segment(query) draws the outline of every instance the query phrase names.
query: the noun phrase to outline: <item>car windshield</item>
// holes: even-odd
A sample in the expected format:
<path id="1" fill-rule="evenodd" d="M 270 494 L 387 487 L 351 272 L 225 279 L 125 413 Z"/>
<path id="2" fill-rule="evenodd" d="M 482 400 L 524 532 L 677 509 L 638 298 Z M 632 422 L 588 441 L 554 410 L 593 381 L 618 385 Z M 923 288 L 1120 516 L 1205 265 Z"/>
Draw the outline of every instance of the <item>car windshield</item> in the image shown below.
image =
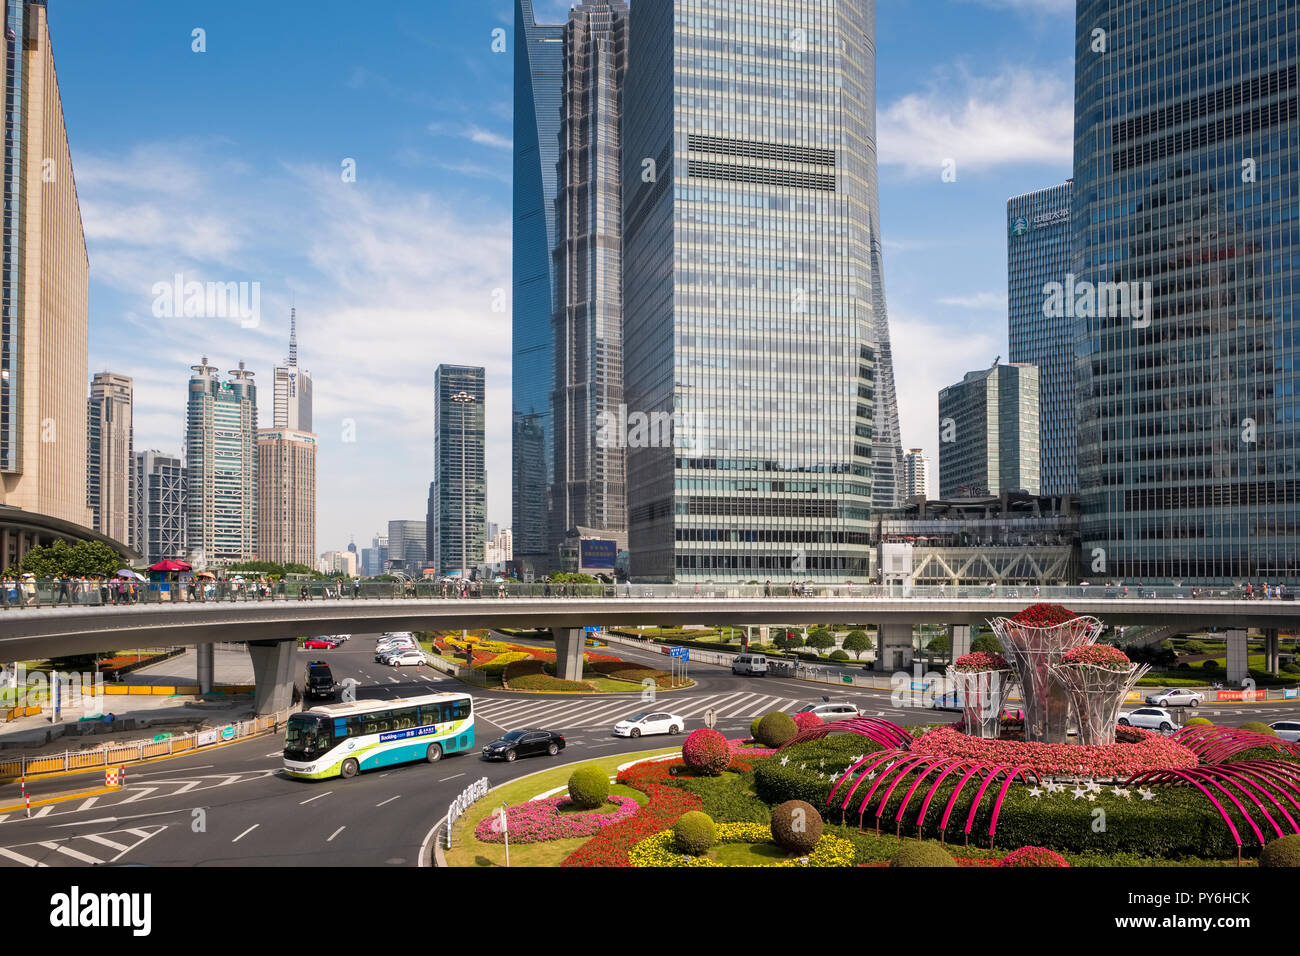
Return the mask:
<path id="1" fill-rule="evenodd" d="M 646 718 L 648 715 L 644 713 L 640 713 L 628 719 L 628 722 L 634 723 L 639 722 Z"/>
<path id="2" fill-rule="evenodd" d="M 799 710 L 798 713 L 805 713 L 813 711 L 817 705 L 808 704 L 810 705 L 806 705 Z"/>
<path id="3" fill-rule="evenodd" d="M 294 714 L 290 718 L 287 726 L 285 752 L 307 755 L 319 753 L 329 747 L 329 737 L 328 726 L 323 718 L 307 714 Z"/>
<path id="4" fill-rule="evenodd" d="M 508 742 L 513 742 L 518 740 L 524 736 L 525 731 L 511 731 L 504 735 L 502 739 Z"/>

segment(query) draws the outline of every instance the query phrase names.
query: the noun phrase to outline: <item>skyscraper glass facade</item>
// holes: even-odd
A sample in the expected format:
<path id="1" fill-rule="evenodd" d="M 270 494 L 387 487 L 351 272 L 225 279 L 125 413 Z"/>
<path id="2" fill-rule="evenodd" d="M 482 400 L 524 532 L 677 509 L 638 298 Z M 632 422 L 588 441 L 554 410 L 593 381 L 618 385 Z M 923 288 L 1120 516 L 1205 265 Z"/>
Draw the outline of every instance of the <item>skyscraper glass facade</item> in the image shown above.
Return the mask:
<path id="1" fill-rule="evenodd" d="M 480 367 L 440 365 L 435 374 L 435 477 L 430 488 L 427 522 L 428 563 L 442 573 L 455 573 L 476 568 L 484 561 L 486 514 L 485 432 L 485 370 Z"/>
<path id="2" fill-rule="evenodd" d="M 1150 283 L 1151 303 L 1144 316 L 1097 308 L 1077 321 L 1083 557 L 1092 572 L 1133 581 L 1300 583 L 1300 333 L 1295 322 L 1300 264 L 1300 82 L 1300 4 L 1297 0 L 1173 2 L 1146 0 L 1083 0 L 1077 7 L 1075 168 L 1073 200 L 1074 270 L 1082 282 Z"/>
<path id="3" fill-rule="evenodd" d="M 880 481 L 891 506 L 901 491 L 901 460 L 880 263 L 874 116 L 874 4 L 865 0 L 778 0 L 743 5 L 723 0 L 631 4 L 629 63 L 623 103 L 624 302 L 625 393 L 630 414 L 676 416 L 677 426 L 669 440 L 655 430 L 627 430 L 631 575 L 643 580 L 760 578 L 805 574 L 828 581 L 869 577 L 869 519 Z"/>
<path id="4" fill-rule="evenodd" d="M 512 344 L 512 450 L 513 460 L 512 517 L 520 560 L 526 567 L 547 570 L 554 561 L 550 513 L 554 462 L 552 450 L 552 398 L 555 387 L 555 347 L 552 315 L 557 296 L 552 252 L 556 244 L 555 207 L 557 189 L 563 67 L 563 25 L 537 25 L 532 0 L 515 0 L 514 67 L 514 122 Z M 521 459 L 535 457 L 533 445 L 540 434 L 544 452 L 537 467 L 524 467 Z"/>
<path id="5" fill-rule="evenodd" d="M 961 382 L 939 391 L 940 438 L 940 494 L 943 499 L 994 496 L 1016 491 L 1039 495 L 1039 372 L 1034 366 L 1013 364 L 967 373 Z"/>
<path id="6" fill-rule="evenodd" d="M 1040 396 L 1039 428 L 1040 480 L 1042 495 L 1077 494 L 1077 420 L 1072 318 L 1045 315 L 1047 298 L 1043 288 L 1049 283 L 1066 283 L 1071 263 L 1070 199 L 1072 182 L 1066 183 L 1009 199 L 1007 206 L 1009 319 L 1009 360 L 1013 363 L 1027 363 L 1038 367 Z"/>
<path id="7" fill-rule="evenodd" d="M 224 383 L 217 378 L 217 369 L 204 360 L 192 368 L 187 411 L 186 461 L 188 470 L 187 535 L 189 552 L 198 566 L 228 564 L 254 559 L 257 553 L 258 502 L 256 433 L 257 429 L 257 402 L 253 374 L 241 363 Z"/>

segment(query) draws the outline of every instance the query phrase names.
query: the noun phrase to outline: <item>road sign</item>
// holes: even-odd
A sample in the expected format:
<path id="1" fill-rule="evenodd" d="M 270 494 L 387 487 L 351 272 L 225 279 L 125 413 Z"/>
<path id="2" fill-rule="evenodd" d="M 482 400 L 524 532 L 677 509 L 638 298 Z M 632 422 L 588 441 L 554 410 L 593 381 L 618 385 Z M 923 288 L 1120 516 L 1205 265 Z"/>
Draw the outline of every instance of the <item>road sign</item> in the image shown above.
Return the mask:
<path id="1" fill-rule="evenodd" d="M 601 629 L 597 626 L 588 626 L 584 628 L 584 632 L 588 634 L 599 633 Z"/>
<path id="2" fill-rule="evenodd" d="M 689 649 L 682 647 L 673 647 L 670 651 L 670 656 L 677 659 L 689 659 Z"/>
<path id="3" fill-rule="evenodd" d="M 853 675 L 841 675 L 842 683 L 849 684 L 853 683 Z"/>
<path id="4" fill-rule="evenodd" d="M 221 731 L 221 736 L 222 740 L 232 740 L 235 736 L 235 728 L 232 726 L 226 726 Z"/>
<path id="5" fill-rule="evenodd" d="M 716 723 L 716 712 L 711 708 L 706 710 L 703 716 L 703 720 L 706 727 L 712 729 Z"/>

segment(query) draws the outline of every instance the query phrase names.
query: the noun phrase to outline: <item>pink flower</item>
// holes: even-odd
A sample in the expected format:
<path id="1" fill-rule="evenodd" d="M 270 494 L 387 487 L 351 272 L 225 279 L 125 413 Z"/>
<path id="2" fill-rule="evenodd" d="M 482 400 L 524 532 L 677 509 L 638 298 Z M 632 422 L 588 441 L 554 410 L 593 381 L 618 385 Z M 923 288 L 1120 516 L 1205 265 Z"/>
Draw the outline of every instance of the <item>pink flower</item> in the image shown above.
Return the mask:
<path id="1" fill-rule="evenodd" d="M 639 808 L 637 801 L 630 797 L 612 796 L 608 799 L 619 807 L 614 813 L 590 812 L 561 814 L 560 810 L 571 802 L 567 795 L 511 806 L 506 809 L 507 832 L 511 843 L 534 843 L 592 836 L 609 826 L 633 816 Z M 501 830 L 499 814 L 494 812 L 480 821 L 475 830 L 475 836 L 481 842 L 504 843 L 505 833 Z"/>

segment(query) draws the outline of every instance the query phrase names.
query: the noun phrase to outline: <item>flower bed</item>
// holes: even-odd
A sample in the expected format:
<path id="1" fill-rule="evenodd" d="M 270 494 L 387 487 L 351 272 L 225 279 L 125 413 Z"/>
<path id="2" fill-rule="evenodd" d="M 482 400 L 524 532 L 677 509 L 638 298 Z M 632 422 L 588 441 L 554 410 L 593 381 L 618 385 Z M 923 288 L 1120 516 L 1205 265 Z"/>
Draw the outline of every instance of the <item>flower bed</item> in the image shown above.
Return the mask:
<path id="1" fill-rule="evenodd" d="M 506 809 L 507 830 L 510 843 L 534 843 L 593 836 L 604 828 L 632 817 L 638 810 L 638 802 L 630 797 L 613 796 L 608 799 L 619 807 L 615 812 L 585 812 L 561 813 L 573 803 L 567 795 L 511 806 Z M 498 814 L 492 813 L 479 822 L 474 836 L 482 842 L 503 843 L 506 835 L 501 832 Z"/>
<path id="2" fill-rule="evenodd" d="M 985 763 L 1028 767 L 1041 776 L 1071 776 L 1109 778 L 1126 778 L 1147 770 L 1192 768 L 1198 765 L 1198 758 L 1191 750 L 1155 732 L 1127 727 L 1124 735 L 1129 741 L 1103 746 L 1087 746 L 975 738 L 944 725 L 922 735 L 911 748 L 911 754 L 974 759 Z"/>
<path id="3" fill-rule="evenodd" d="M 684 856 L 675 849 L 673 831 L 665 830 L 639 841 L 628 852 L 629 864 L 635 867 L 718 867 L 747 865 L 720 863 L 705 856 Z M 766 865 L 774 867 L 847 867 L 853 864 L 855 853 L 853 844 L 839 837 L 823 836 L 816 846 L 806 857 L 807 863 L 800 857 L 778 860 Z M 761 824 L 745 823 L 724 824 L 716 825 L 717 844 L 760 844 L 772 842 L 770 828 Z"/>
<path id="4" fill-rule="evenodd" d="M 1037 603 L 1026 608 L 1010 619 L 1017 624 L 1030 627 L 1048 628 L 1060 625 L 1076 619 L 1079 615 L 1063 606 L 1045 603 Z"/>
<path id="5" fill-rule="evenodd" d="M 1109 645 L 1099 644 L 1092 644 L 1070 649 L 1061 657 L 1061 663 L 1067 665 L 1085 665 L 1118 671 L 1129 671 L 1132 662 L 1121 649 Z"/>
<path id="6" fill-rule="evenodd" d="M 683 767 L 681 760 L 638 763 L 619 774 L 618 781 L 646 793 L 650 801 L 630 818 L 602 829 L 585 844 L 567 857 L 561 865 L 567 867 L 625 867 L 630 865 L 628 853 L 639 841 L 668 829 L 687 811 L 701 809 L 702 803 L 698 797 L 664 783 L 670 776 L 670 770 Z"/>
<path id="7" fill-rule="evenodd" d="M 749 741 L 742 739 L 728 739 L 727 744 L 728 748 L 735 754 L 755 758 L 769 756 L 776 753 L 775 749 L 762 746 L 755 742 L 755 746 L 747 746 Z"/>
<path id="8" fill-rule="evenodd" d="M 1010 665 L 1004 656 L 998 653 L 984 652 L 971 652 L 957 659 L 953 666 L 955 670 L 962 672 L 982 672 L 987 671 L 1010 670 Z"/>

